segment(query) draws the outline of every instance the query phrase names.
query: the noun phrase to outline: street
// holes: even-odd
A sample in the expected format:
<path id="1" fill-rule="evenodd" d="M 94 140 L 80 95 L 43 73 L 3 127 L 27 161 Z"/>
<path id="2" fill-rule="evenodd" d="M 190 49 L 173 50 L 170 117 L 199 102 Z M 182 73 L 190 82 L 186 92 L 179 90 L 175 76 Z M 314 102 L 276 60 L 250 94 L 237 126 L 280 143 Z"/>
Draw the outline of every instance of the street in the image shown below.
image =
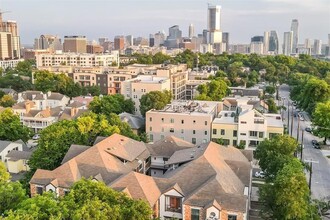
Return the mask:
<path id="1" fill-rule="evenodd" d="M 313 166 L 312 173 L 312 182 L 311 186 L 312 192 L 312 198 L 320 199 L 325 198 L 330 199 L 330 160 L 322 154 L 322 150 L 316 149 L 312 146 L 312 140 L 322 141 L 324 139 L 321 139 L 308 132 L 305 131 L 306 126 L 311 126 L 311 122 L 309 116 L 306 112 L 302 112 L 303 118 L 304 116 L 304 121 L 301 121 L 298 116 L 293 118 L 293 122 L 292 137 L 297 138 L 298 120 L 300 120 L 299 125 L 299 143 L 301 143 L 302 135 L 302 131 L 304 131 L 304 137 L 303 143 L 304 147 L 303 152 L 303 161 L 316 161 L 311 165 Z M 289 97 L 289 88 L 286 84 L 279 87 L 279 95 L 283 100 L 278 102 L 282 105 L 283 103 L 285 107 L 288 108 L 288 100 L 291 104 L 292 102 Z M 296 111 L 294 106 L 290 104 L 290 121 L 288 127 L 288 114 L 287 110 L 283 111 L 282 112 L 284 123 L 288 128 L 289 133 L 291 134 L 291 125 L 292 109 Z M 310 172 L 306 171 L 307 181 L 309 181 L 309 173 Z M 299 159 L 300 157 L 300 153 L 298 153 Z"/>

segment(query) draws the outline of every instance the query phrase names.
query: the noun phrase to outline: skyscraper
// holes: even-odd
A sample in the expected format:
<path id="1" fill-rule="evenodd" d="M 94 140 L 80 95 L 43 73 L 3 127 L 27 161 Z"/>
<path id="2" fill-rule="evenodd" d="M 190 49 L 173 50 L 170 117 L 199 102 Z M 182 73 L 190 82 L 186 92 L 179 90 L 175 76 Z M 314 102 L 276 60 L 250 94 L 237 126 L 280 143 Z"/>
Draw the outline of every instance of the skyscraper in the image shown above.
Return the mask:
<path id="1" fill-rule="evenodd" d="M 160 31 L 154 35 L 154 46 L 157 47 L 158 47 L 164 44 L 165 38 L 165 34 L 164 32 L 160 32 Z"/>
<path id="2" fill-rule="evenodd" d="M 284 32 L 283 45 L 283 54 L 286 55 L 290 55 L 292 53 L 293 41 L 293 32 L 291 31 L 287 32 Z"/>
<path id="3" fill-rule="evenodd" d="M 229 33 L 227 32 L 223 32 L 222 35 L 222 40 L 225 45 L 225 51 L 228 52 L 229 50 L 229 43 L 230 45 L 229 37 Z"/>
<path id="4" fill-rule="evenodd" d="M 291 25 L 291 31 L 293 32 L 292 47 L 292 53 L 297 53 L 298 49 L 298 44 L 299 36 L 299 32 L 298 34 L 299 28 L 298 30 L 299 23 L 297 19 L 293 19 Z"/>
<path id="5" fill-rule="evenodd" d="M 250 53 L 263 54 L 264 52 L 264 44 L 263 46 L 264 37 L 262 36 L 255 36 L 251 38 L 250 51 Z"/>
<path id="6" fill-rule="evenodd" d="M 265 32 L 264 33 L 263 46 L 264 46 L 263 50 L 263 54 L 268 54 L 269 48 L 269 34 L 271 34 L 267 31 Z"/>
<path id="7" fill-rule="evenodd" d="M 64 39 L 63 48 L 64 52 L 85 53 L 87 52 L 87 40 L 86 36 L 65 36 Z"/>
<path id="8" fill-rule="evenodd" d="M 221 6 L 217 5 L 209 5 L 208 8 L 208 23 L 209 39 L 209 43 L 212 44 L 216 43 L 220 43 L 222 42 L 221 23 Z"/>
<path id="9" fill-rule="evenodd" d="M 125 46 L 125 40 L 124 36 L 115 36 L 114 41 L 114 49 L 117 50 L 123 50 Z"/>
<path id="10" fill-rule="evenodd" d="M 41 35 L 40 37 L 35 39 L 34 48 L 35 49 L 50 50 L 48 51 L 54 52 L 57 50 L 62 50 L 62 44 L 61 40 L 58 36 L 50 35 Z"/>
<path id="11" fill-rule="evenodd" d="M 279 52 L 279 43 L 278 36 L 276 31 L 272 30 L 271 32 L 270 30 L 269 43 L 269 47 L 268 51 L 274 53 L 274 54 L 278 54 Z"/>
<path id="12" fill-rule="evenodd" d="M 189 27 L 189 38 L 191 38 L 195 36 L 194 29 L 194 28 L 193 24 L 190 24 Z"/>
<path id="13" fill-rule="evenodd" d="M 0 12 L 0 24 L 1 40 L 0 47 L 1 59 L 15 59 L 20 58 L 20 38 L 18 34 L 18 30 L 16 21 L 3 21 L 2 16 L 3 12 Z M 7 41 L 6 42 L 3 40 L 7 39 Z"/>
<path id="14" fill-rule="evenodd" d="M 170 49 L 173 48 L 178 48 L 182 38 L 182 31 L 180 30 L 178 25 L 175 25 L 169 28 L 169 36 L 168 36 L 166 41 L 165 42 L 165 46 Z"/>
<path id="15" fill-rule="evenodd" d="M 314 42 L 314 55 L 321 55 L 321 50 L 322 44 L 321 40 L 315 39 Z"/>

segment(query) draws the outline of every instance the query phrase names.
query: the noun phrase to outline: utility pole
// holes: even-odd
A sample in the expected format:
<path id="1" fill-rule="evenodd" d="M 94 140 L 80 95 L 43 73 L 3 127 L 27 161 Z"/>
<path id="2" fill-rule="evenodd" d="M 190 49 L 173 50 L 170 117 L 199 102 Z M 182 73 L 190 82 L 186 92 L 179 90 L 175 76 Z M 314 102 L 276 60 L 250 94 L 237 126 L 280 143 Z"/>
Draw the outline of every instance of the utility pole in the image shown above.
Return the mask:
<path id="1" fill-rule="evenodd" d="M 312 178 L 312 169 L 313 169 L 312 165 L 313 163 L 317 163 L 318 165 L 319 161 L 314 161 L 311 159 L 309 160 L 305 160 L 305 162 L 308 162 L 310 166 L 310 172 L 309 181 L 309 185 L 310 195 L 311 193 L 311 188 L 312 180 L 311 182 Z"/>
<path id="2" fill-rule="evenodd" d="M 303 155 L 304 141 L 304 130 L 302 130 L 302 134 L 301 145 L 301 157 L 300 158 L 302 162 Z"/>
<path id="3" fill-rule="evenodd" d="M 297 132 L 297 141 L 299 141 L 299 135 L 300 123 L 300 119 L 298 119 L 298 123 Z"/>
<path id="4" fill-rule="evenodd" d="M 288 112 L 288 118 L 287 127 L 289 130 L 289 122 L 290 116 L 289 118 L 290 114 L 289 115 L 290 111 L 289 106 L 290 102 L 289 104 L 289 99 L 287 100 L 288 102 L 287 106 Z M 289 133 L 289 132 L 288 131 L 288 133 Z"/>
<path id="5" fill-rule="evenodd" d="M 293 136 L 293 125 L 294 121 L 293 118 L 294 120 L 294 115 L 292 114 L 294 114 L 292 110 L 291 121 L 291 136 Z"/>

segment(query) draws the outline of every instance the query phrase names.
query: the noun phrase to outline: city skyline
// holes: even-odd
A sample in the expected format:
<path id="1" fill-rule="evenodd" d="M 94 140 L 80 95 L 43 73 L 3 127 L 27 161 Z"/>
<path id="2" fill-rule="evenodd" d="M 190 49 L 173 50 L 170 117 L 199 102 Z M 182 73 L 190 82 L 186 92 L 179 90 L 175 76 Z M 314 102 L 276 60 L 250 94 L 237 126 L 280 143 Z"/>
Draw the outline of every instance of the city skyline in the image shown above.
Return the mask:
<path id="1" fill-rule="evenodd" d="M 327 43 L 327 37 L 330 32 L 330 4 L 325 0 L 306 0 L 302 2 L 295 0 L 252 0 L 248 2 L 227 0 L 219 1 L 193 1 L 183 0 L 179 2 L 172 0 L 166 2 L 145 0 L 137 2 L 130 0 L 108 2 L 103 0 L 92 1 L 88 0 L 82 1 L 75 0 L 61 1 L 50 1 L 32 0 L 28 1 L 18 0 L 13 1 L 5 0 L 0 4 L 1 11 L 12 11 L 3 15 L 5 20 L 16 20 L 20 28 L 21 43 L 32 45 L 34 39 L 42 34 L 51 34 L 58 35 L 62 38 L 66 35 L 86 35 L 89 40 L 95 40 L 99 37 L 108 37 L 112 39 L 117 35 L 130 35 L 147 37 L 151 34 L 164 30 L 167 34 L 168 28 L 178 24 L 184 36 L 188 36 L 188 29 L 190 24 L 194 24 L 195 35 L 201 34 L 203 29 L 207 29 L 207 3 L 214 5 L 222 5 L 221 22 L 222 31 L 230 33 L 231 43 L 249 43 L 251 37 L 257 35 L 263 35 L 264 31 L 276 30 L 279 34 L 281 45 L 283 41 L 283 33 L 289 31 L 292 19 L 299 19 L 299 44 L 304 43 L 305 38 L 319 39 Z"/>

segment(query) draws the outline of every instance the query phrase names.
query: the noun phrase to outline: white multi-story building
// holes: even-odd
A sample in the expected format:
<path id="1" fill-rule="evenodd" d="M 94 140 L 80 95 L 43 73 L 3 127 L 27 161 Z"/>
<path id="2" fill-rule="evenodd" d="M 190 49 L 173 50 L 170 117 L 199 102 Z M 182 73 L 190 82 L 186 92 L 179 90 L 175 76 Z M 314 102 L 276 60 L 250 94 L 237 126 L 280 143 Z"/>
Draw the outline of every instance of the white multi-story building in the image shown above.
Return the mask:
<path id="1" fill-rule="evenodd" d="M 151 110 L 146 113 L 146 131 L 151 142 L 153 142 L 164 139 L 167 136 L 172 135 L 192 143 L 193 144 L 201 144 L 210 141 L 211 133 L 211 125 L 213 120 L 218 113 L 220 108 L 220 102 L 204 101 L 174 101 L 161 110 Z"/>
<path id="2" fill-rule="evenodd" d="M 290 55 L 292 51 L 293 45 L 293 32 L 291 31 L 287 32 L 284 32 L 283 45 L 283 54 L 286 55 Z"/>
<path id="3" fill-rule="evenodd" d="M 75 66 L 91 67 L 96 66 L 111 66 L 114 64 L 119 64 L 119 55 L 118 51 L 113 51 L 109 54 L 90 54 L 70 53 L 66 53 L 46 54 L 42 54 L 36 55 L 36 61 L 37 67 L 50 66 L 58 66 L 60 65 Z"/>
<path id="4" fill-rule="evenodd" d="M 170 79 L 165 77 L 159 77 L 151 75 L 141 75 L 136 78 L 128 80 L 122 82 L 121 94 L 125 96 L 125 98 L 129 99 L 130 98 L 134 101 L 135 105 L 135 113 L 139 115 L 141 115 L 140 110 L 140 100 L 142 96 L 143 95 L 152 91 L 160 91 L 169 90 L 169 92 L 171 88 L 170 83 Z"/>

